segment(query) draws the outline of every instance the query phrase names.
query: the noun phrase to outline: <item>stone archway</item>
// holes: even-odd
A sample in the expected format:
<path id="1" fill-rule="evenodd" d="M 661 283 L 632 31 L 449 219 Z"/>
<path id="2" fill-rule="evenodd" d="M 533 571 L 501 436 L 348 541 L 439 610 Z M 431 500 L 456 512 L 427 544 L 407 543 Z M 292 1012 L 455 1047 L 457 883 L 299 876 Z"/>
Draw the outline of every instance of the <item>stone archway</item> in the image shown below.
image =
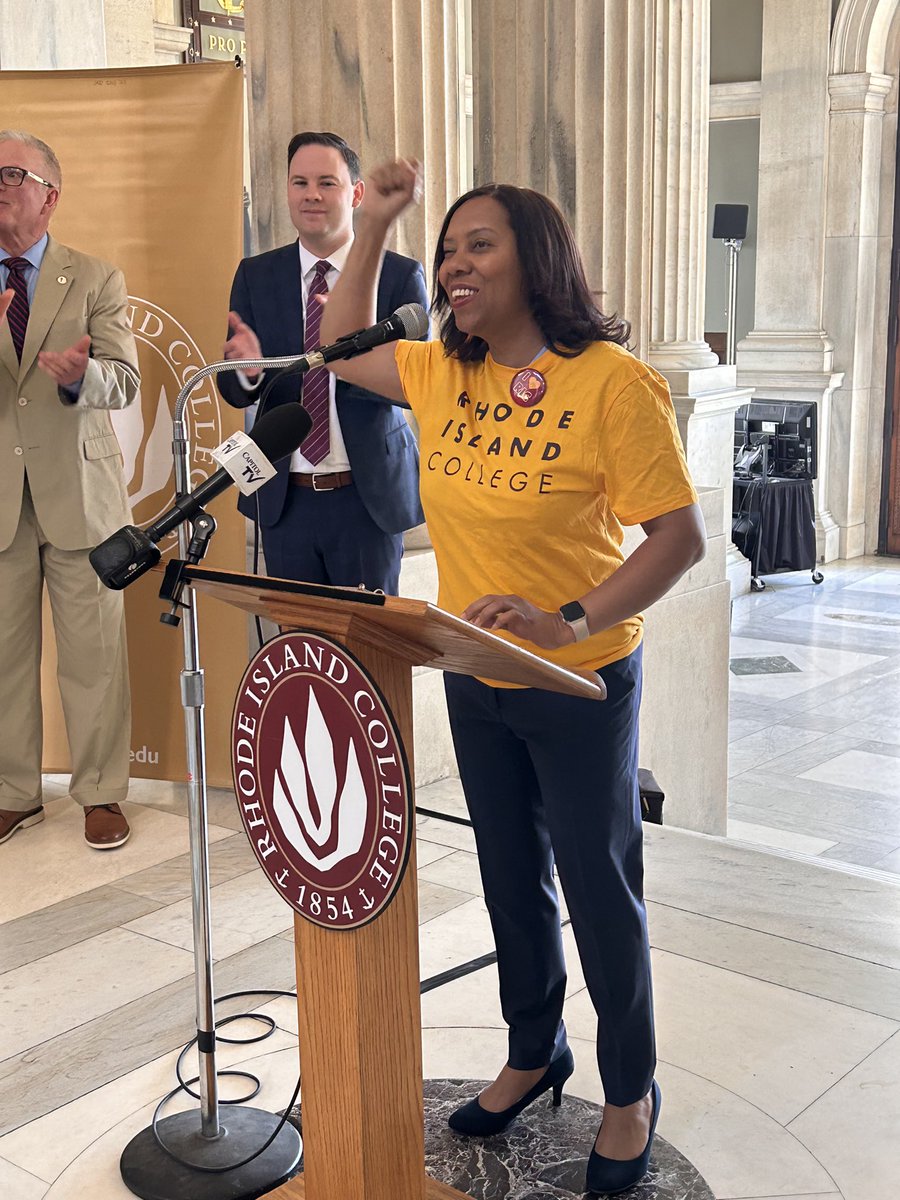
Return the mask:
<path id="1" fill-rule="evenodd" d="M 833 25 L 831 63 L 831 74 L 844 74 L 860 72 L 885 73 L 892 28 L 900 11 L 900 0 L 842 0 Z"/>
<path id="2" fill-rule="evenodd" d="M 840 530 L 840 557 L 874 552 L 877 546 L 880 501 L 894 183 L 896 160 L 898 91 L 897 65 L 900 46 L 900 0 L 843 0 L 834 20 L 829 67 L 829 166 L 826 193 L 825 265 L 823 303 L 824 324 L 836 342 L 835 368 L 844 370 L 843 386 L 833 395 L 828 480 L 828 505 Z"/>

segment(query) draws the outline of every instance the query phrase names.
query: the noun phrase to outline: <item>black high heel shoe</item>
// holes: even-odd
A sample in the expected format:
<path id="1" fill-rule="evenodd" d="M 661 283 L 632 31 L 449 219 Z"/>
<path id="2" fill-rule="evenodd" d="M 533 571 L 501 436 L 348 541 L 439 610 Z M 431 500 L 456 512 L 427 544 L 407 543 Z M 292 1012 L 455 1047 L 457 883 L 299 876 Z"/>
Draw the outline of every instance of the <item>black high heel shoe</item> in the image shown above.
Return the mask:
<path id="1" fill-rule="evenodd" d="M 554 1108 L 560 1105 L 564 1085 L 574 1070 L 574 1059 L 569 1047 L 551 1063 L 539 1081 L 515 1104 L 499 1112 L 490 1112 L 480 1105 L 477 1097 L 455 1111 L 448 1119 L 449 1127 L 459 1133 L 472 1136 L 491 1136 L 501 1132 L 527 1107 L 542 1094 L 552 1089 Z"/>
<path id="2" fill-rule="evenodd" d="M 661 1093 L 658 1085 L 654 1079 L 651 1090 L 652 1102 L 652 1113 L 648 1139 L 643 1152 L 635 1158 L 628 1160 L 613 1160 L 600 1155 L 592 1148 L 588 1163 L 586 1181 L 586 1190 L 591 1193 L 612 1194 L 627 1190 L 639 1182 L 647 1172 L 661 1103 Z"/>

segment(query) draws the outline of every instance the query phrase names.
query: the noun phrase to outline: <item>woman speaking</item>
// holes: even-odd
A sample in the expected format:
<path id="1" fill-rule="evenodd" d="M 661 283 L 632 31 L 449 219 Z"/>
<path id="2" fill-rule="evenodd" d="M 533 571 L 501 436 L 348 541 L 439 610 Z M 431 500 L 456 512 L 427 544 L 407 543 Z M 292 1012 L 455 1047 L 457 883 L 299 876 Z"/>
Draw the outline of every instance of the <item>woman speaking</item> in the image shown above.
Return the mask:
<path id="1" fill-rule="evenodd" d="M 344 379 L 412 408 L 420 429 L 421 495 L 439 573 L 439 603 L 444 609 L 535 651 L 560 666 L 598 671 L 608 690 L 603 702 L 446 673 L 448 709 L 459 771 L 473 825 L 486 901 L 496 942 L 502 1011 L 509 1028 L 508 1060 L 490 1086 L 451 1116 L 450 1127 L 472 1137 L 498 1133 L 539 1096 L 550 1091 L 556 1104 L 574 1067 L 562 1017 L 566 981 L 554 863 L 567 901 L 585 979 L 598 1017 L 597 1057 L 605 1098 L 603 1120 L 587 1166 L 587 1190 L 609 1193 L 629 1188 L 646 1173 L 659 1110 L 637 775 L 638 714 L 641 689 L 641 610 L 658 599 L 705 553 L 705 531 L 687 469 L 665 380 L 626 350 L 629 324 L 597 309 L 570 230 L 555 204 L 535 191 L 491 184 L 461 196 L 444 219 L 434 258 L 434 312 L 440 322 L 440 341 L 391 344 L 332 367 Z M 374 322 L 377 272 L 388 231 L 419 191 L 418 164 L 401 159 L 376 169 L 368 183 L 350 256 L 324 311 L 322 344 Z M 624 525 L 640 524 L 647 537 L 626 560 L 621 550 Z"/>

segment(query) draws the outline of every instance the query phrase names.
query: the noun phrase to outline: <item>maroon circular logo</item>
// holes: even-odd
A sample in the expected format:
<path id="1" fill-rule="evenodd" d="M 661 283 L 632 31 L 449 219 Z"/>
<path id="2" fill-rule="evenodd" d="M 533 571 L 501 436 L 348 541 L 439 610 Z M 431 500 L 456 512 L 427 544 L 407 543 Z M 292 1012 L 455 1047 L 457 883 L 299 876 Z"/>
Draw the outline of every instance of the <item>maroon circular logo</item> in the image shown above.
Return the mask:
<path id="1" fill-rule="evenodd" d="M 412 791 L 403 747 L 392 716 L 374 682 L 344 647 L 315 633 L 293 632 L 269 640 L 251 660 L 238 689 L 232 728 L 232 756 L 235 793 L 248 838 L 266 875 L 288 904 L 313 923 L 332 929 L 354 929 L 376 918 L 390 902 L 405 872 L 412 829 Z"/>
<path id="2" fill-rule="evenodd" d="M 547 387 L 546 380 L 540 372 L 529 367 L 517 372 L 510 384 L 510 394 L 517 405 L 524 407 L 530 407 L 537 403 L 545 394 Z"/>

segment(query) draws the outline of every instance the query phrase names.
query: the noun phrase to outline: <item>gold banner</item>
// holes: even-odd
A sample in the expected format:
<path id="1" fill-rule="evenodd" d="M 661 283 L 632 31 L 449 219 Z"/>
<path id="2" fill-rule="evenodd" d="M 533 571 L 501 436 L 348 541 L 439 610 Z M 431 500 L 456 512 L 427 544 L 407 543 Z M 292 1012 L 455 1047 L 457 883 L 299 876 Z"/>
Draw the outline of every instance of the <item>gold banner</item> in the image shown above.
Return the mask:
<path id="1" fill-rule="evenodd" d="M 232 65 L 209 64 L 113 70 L 0 73 L 0 107 L 11 124 L 35 134 L 54 148 L 62 164 L 63 194 L 50 231 L 57 240 L 116 264 L 123 270 L 130 298 L 129 318 L 138 344 L 142 382 L 142 404 L 114 414 L 136 524 L 147 525 L 172 505 L 175 495 L 170 422 L 178 392 L 200 367 L 221 357 L 230 286 L 242 243 L 242 76 Z M 184 722 L 178 682 L 184 651 L 181 630 L 160 624 L 159 573 L 152 571 L 125 592 L 133 709 L 132 776 L 179 781 L 185 774 Z M 233 699 L 247 659 L 246 617 L 226 606 L 201 601 L 199 615 L 201 661 L 206 673 L 206 716 L 209 783 L 231 786 L 229 734 Z M 187 406 L 193 488 L 216 468 L 208 452 L 243 424 L 241 414 L 220 400 L 212 379 L 192 393 Z M 55 677 L 55 650 L 46 632 L 42 679 L 45 730 L 44 771 L 68 770 L 68 751 Z M 242 570 L 245 562 L 245 531 L 231 493 L 213 507 L 218 526 L 206 563 Z M 174 535 L 162 543 L 165 564 L 178 546 Z"/>

